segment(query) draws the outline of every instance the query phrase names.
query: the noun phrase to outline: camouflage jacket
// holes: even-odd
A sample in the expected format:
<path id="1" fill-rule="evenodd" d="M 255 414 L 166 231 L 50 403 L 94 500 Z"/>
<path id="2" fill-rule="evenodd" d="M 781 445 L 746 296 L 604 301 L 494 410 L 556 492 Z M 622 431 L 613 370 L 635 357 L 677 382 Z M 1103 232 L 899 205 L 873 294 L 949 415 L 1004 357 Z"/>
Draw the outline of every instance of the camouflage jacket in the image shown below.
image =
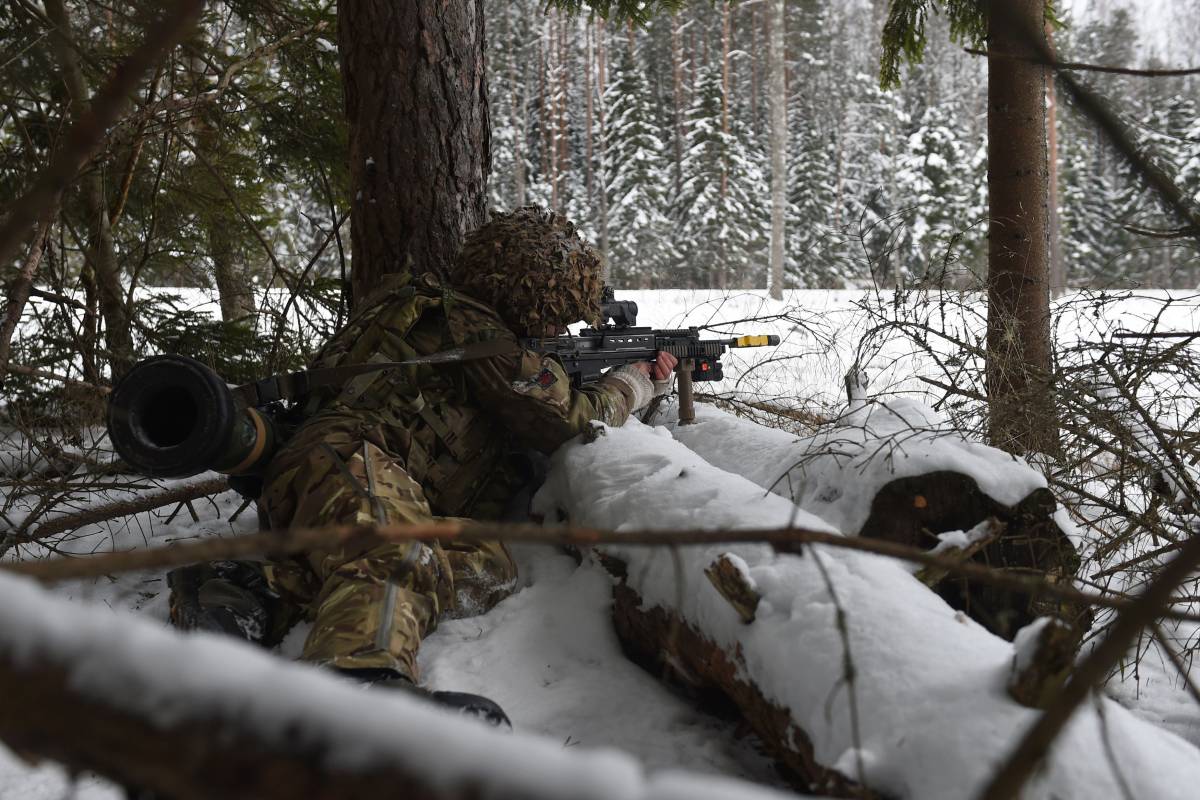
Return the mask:
<path id="1" fill-rule="evenodd" d="M 323 347 L 312 366 L 317 368 L 384 361 L 401 361 L 491 339 L 511 340 L 513 353 L 457 363 L 412 365 L 358 375 L 339 389 L 317 390 L 306 402 L 307 425 L 321 424 L 322 419 L 355 417 L 370 427 L 378 425 L 388 449 L 422 486 L 436 514 L 450 516 L 487 516 L 482 498 L 504 493 L 495 483 L 508 479 L 506 454 L 529 447 L 547 454 L 586 429 L 593 420 L 620 426 L 648 393 L 650 381 L 639 373 L 613 371 L 594 384 L 577 390 L 554 358 L 519 348 L 517 338 L 491 307 L 439 283 L 434 276 L 390 275 L 341 331 Z"/>

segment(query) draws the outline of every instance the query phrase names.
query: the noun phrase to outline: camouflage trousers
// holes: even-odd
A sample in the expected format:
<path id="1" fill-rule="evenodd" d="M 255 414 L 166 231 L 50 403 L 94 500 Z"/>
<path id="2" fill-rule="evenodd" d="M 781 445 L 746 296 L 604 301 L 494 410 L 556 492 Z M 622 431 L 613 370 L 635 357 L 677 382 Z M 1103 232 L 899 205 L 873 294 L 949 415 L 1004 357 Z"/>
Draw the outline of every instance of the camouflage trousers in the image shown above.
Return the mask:
<path id="1" fill-rule="evenodd" d="M 485 612 L 510 593 L 515 585 L 516 567 L 501 542 L 473 543 L 452 542 L 428 544 L 414 542 L 373 546 L 340 546 L 309 551 L 303 556 L 267 564 L 265 572 L 270 585 L 287 602 L 304 608 L 315 623 L 305 643 L 302 659 L 341 668 L 390 668 L 418 680 L 416 657 L 420 642 L 444 616 L 468 616 Z M 420 485 L 406 471 L 401 461 L 389 453 L 379 428 L 352 415 L 324 413 L 303 426 L 269 465 L 259 503 L 273 528 L 310 527 L 338 524 L 398 524 L 426 522 L 434 518 Z"/>

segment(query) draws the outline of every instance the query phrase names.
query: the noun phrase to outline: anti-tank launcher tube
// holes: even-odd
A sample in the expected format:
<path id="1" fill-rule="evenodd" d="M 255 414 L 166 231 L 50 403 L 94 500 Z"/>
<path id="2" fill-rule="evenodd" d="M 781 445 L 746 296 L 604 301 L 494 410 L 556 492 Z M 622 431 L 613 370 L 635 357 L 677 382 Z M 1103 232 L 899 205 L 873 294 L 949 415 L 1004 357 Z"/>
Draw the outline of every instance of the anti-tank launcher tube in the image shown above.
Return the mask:
<path id="1" fill-rule="evenodd" d="M 181 478 L 209 470 L 233 474 L 252 473 L 272 456 L 281 438 L 271 414 L 246 406 L 218 374 L 200 362 L 182 355 L 164 355 L 147 358 L 133 367 L 115 387 L 110 398 L 106 422 L 111 442 L 121 458 L 139 473 L 160 478 Z"/>

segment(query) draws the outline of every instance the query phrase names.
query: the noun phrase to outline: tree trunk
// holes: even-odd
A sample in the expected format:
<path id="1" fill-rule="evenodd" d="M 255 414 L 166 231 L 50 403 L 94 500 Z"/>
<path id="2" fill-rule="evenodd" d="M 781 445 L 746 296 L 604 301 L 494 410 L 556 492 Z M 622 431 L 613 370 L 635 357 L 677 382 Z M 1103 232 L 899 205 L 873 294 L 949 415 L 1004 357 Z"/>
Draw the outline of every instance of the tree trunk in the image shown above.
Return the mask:
<path id="1" fill-rule="evenodd" d="M 53 213 L 47 214 L 40 224 L 31 244 L 29 252 L 16 277 L 9 285 L 3 319 L 0 323 L 0 388 L 4 385 L 7 375 L 13 337 L 31 293 L 34 276 L 42 259 L 53 217 L 57 215 L 55 208 Z"/>
<path id="2" fill-rule="evenodd" d="M 605 99 L 607 84 L 607 39 L 605 22 L 601 19 L 596 22 L 597 88 L 597 117 L 598 129 L 597 134 L 600 183 L 597 195 L 598 200 L 597 215 L 597 243 L 600 254 L 606 257 L 609 250 L 607 193 L 608 188 L 606 128 L 607 119 Z M 608 262 L 606 258 L 602 261 L 603 279 L 608 280 Z"/>
<path id="3" fill-rule="evenodd" d="M 451 4 L 434 0 L 338 0 L 338 41 L 349 129 L 352 212 L 352 286 L 355 299 L 361 301 L 383 275 L 402 270 L 410 260 L 415 270 L 446 273 L 456 257 L 466 233 L 486 221 L 486 182 L 490 167 L 490 132 L 485 80 L 483 0 L 460 0 Z"/>
<path id="4" fill-rule="evenodd" d="M 750 101 L 749 106 L 751 130 L 756 138 L 761 134 L 758 106 L 760 89 L 759 64 L 759 59 L 757 54 L 761 52 L 759 38 L 759 4 L 755 2 L 749 5 L 750 13 L 749 29 L 750 43 L 752 56 L 750 60 Z M 768 48 L 768 84 L 770 80 L 769 73 L 771 67 L 771 56 Z M 773 12 L 769 10 L 765 16 L 769 18 L 773 17 Z M 768 37 L 770 28 L 769 23 L 766 28 Z M 770 40 L 766 45 L 770 48 Z"/>
<path id="5" fill-rule="evenodd" d="M 556 91 L 558 99 L 556 121 L 556 146 L 555 151 L 556 165 L 555 172 L 561 187 L 559 193 L 561 210 L 566 210 L 569 195 L 566 177 L 569 169 L 568 154 L 569 136 L 567 119 L 570 87 L 569 82 L 569 71 L 567 52 L 567 42 L 568 34 L 565 14 L 559 11 L 557 30 L 557 41 L 558 83 Z"/>
<path id="6" fill-rule="evenodd" d="M 682 192 L 682 172 L 684 129 L 684 110 L 686 106 L 684 95 L 682 41 L 678 12 L 673 12 L 671 24 L 671 46 L 674 106 L 673 110 L 674 132 L 673 152 L 674 166 L 674 196 L 679 197 Z"/>
<path id="7" fill-rule="evenodd" d="M 130 321 L 119 276 L 119 268 L 104 187 L 104 172 L 100 163 L 93 163 L 84 173 L 81 180 L 83 208 L 86 220 L 87 242 L 84 258 L 94 277 L 100 311 L 105 323 L 105 336 L 113 379 L 117 379 L 132 366 L 134 353 Z M 77 121 L 85 113 L 88 96 L 84 77 L 70 32 L 70 23 L 62 0 L 48 0 L 45 4 L 47 15 L 56 28 L 53 38 L 55 52 L 69 96 L 70 116 Z"/>
<path id="8" fill-rule="evenodd" d="M 768 92 L 770 100 L 771 220 L 770 259 L 767 286 L 771 299 L 782 300 L 787 179 L 785 158 L 787 149 L 786 91 L 784 41 L 784 0 L 770 0 L 768 11 L 770 27 L 768 46 Z"/>
<path id="9" fill-rule="evenodd" d="M 209 253 L 213 266 L 222 318 L 223 322 L 251 326 L 255 312 L 253 287 L 243 254 L 233 244 L 226 228 L 220 225 L 210 225 L 207 234 Z"/>
<path id="10" fill-rule="evenodd" d="M 1051 297 L 1060 297 L 1066 290 L 1066 275 L 1061 242 L 1061 225 L 1058 210 L 1059 198 L 1058 143 L 1056 122 L 1057 112 L 1057 103 L 1054 76 L 1052 71 L 1046 70 L 1047 113 L 1048 169 L 1050 260 L 1049 264 Z M 1045 28 L 1047 41 L 1053 52 L 1052 26 L 1047 22 Z M 1168 248 L 1164 251 L 1169 255 L 1172 249 Z"/>
<path id="11" fill-rule="evenodd" d="M 594 127 L 593 123 L 595 108 L 593 89 L 594 43 L 593 26 L 590 21 L 586 27 L 586 57 L 584 71 L 585 125 L 585 189 L 587 205 L 589 209 L 593 208 L 595 200 L 594 193 L 595 189 L 594 180 Z"/>
<path id="12" fill-rule="evenodd" d="M 1043 0 L 1015 0 L 1003 7 L 994 7 L 989 22 L 989 71 L 988 83 L 989 187 L 990 203 L 988 285 L 987 379 L 989 398 L 989 434 L 992 445 L 1016 454 L 1056 452 L 1058 435 L 1050 389 L 1049 220 L 1045 72 L 1029 35 L 1043 35 Z"/>
<path id="13" fill-rule="evenodd" d="M 720 182 L 720 196 L 723 202 L 728 195 L 728 157 L 725 150 L 728 146 L 730 131 L 730 67 L 731 33 L 730 10 L 728 4 L 721 4 L 721 40 L 722 68 L 721 126 L 725 144 L 722 149 L 722 160 Z M 729 268 L 724 253 L 719 257 L 717 279 L 718 288 L 725 291 L 729 285 Z"/>

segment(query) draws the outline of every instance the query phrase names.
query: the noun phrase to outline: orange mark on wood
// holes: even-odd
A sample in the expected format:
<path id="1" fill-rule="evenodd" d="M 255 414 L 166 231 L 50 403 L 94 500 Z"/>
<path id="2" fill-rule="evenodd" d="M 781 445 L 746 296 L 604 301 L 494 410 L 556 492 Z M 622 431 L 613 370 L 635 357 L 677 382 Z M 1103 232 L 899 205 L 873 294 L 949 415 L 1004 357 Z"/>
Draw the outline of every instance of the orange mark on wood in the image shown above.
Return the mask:
<path id="1" fill-rule="evenodd" d="M 913 502 L 914 507 L 918 509 L 923 509 L 928 506 L 928 502 L 926 498 L 922 495 L 915 495 Z"/>

